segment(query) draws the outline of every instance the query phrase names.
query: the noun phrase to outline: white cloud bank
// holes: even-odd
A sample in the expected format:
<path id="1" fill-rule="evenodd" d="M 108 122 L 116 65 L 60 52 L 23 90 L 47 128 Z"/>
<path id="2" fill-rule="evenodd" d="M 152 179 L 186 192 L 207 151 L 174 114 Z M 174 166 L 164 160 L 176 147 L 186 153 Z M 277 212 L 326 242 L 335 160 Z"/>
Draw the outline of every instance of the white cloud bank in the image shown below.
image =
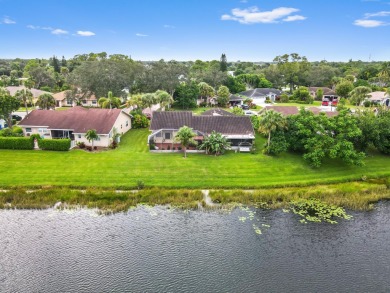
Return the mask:
<path id="1" fill-rule="evenodd" d="M 231 14 L 225 14 L 221 16 L 221 20 L 228 20 L 237 21 L 243 24 L 269 23 L 277 23 L 282 21 L 289 22 L 301 20 L 305 20 L 307 18 L 301 15 L 293 14 L 299 11 L 299 9 L 286 7 L 282 7 L 276 8 L 270 11 L 260 11 L 258 7 L 251 7 L 246 9 L 242 9 L 236 8 L 231 10 Z"/>
<path id="2" fill-rule="evenodd" d="M 134 34 L 138 37 L 148 37 L 148 35 L 139 33 Z"/>
<path id="3" fill-rule="evenodd" d="M 373 19 L 370 18 L 382 17 L 386 17 L 390 16 L 390 11 L 378 11 L 380 12 L 372 13 L 365 13 L 363 18 L 355 20 L 353 24 L 357 26 L 363 27 L 366 28 L 372 28 L 389 25 L 389 23 L 384 21 Z"/>
<path id="4" fill-rule="evenodd" d="M 68 31 L 60 29 L 55 29 L 51 31 L 51 33 L 57 35 L 68 34 Z"/>

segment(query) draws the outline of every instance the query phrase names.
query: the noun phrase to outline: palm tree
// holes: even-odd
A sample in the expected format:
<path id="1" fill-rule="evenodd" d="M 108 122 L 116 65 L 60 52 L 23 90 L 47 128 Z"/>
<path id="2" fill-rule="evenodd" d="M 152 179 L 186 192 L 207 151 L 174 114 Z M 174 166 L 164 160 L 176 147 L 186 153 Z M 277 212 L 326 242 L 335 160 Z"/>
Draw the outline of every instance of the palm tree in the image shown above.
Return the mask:
<path id="1" fill-rule="evenodd" d="M 199 147 L 199 149 L 205 149 L 207 155 L 209 151 L 210 151 L 215 154 L 215 156 L 222 154 L 224 151 L 230 147 L 230 142 L 228 142 L 227 138 L 220 133 L 213 131 L 209 136 L 205 137 L 202 143 Z"/>
<path id="2" fill-rule="evenodd" d="M 148 94 L 144 94 L 141 98 L 142 102 L 146 109 L 147 108 L 151 108 L 152 106 L 158 102 L 157 99 L 156 95 L 151 93 L 146 93 Z"/>
<path id="3" fill-rule="evenodd" d="M 119 108 L 121 103 L 121 100 L 117 97 L 113 97 L 113 95 L 111 91 L 109 91 L 107 97 L 108 98 L 103 97 L 98 100 L 98 104 L 103 108 L 109 109 L 114 108 Z"/>
<path id="4" fill-rule="evenodd" d="M 287 123 L 285 118 L 279 113 L 272 110 L 269 110 L 264 113 L 260 118 L 259 123 L 259 127 L 258 131 L 264 135 L 268 135 L 267 146 L 267 153 L 269 153 L 270 144 L 271 140 L 271 134 L 272 132 L 277 130 L 278 129 L 283 129 L 287 127 Z"/>
<path id="5" fill-rule="evenodd" d="M 372 92 L 372 90 L 370 87 L 364 86 L 359 86 L 355 88 L 350 92 L 351 103 L 352 102 L 358 106 L 367 98 L 371 95 L 368 94 Z"/>
<path id="6" fill-rule="evenodd" d="M 47 109 L 48 110 L 55 107 L 56 104 L 55 101 L 54 97 L 50 94 L 49 94 L 46 93 L 39 96 L 37 101 L 36 104 L 39 108 L 43 109 Z"/>
<path id="7" fill-rule="evenodd" d="M 92 141 L 92 148 L 94 148 L 94 140 L 97 140 L 99 137 L 96 130 L 95 129 L 91 129 L 87 131 L 85 135 L 86 139 L 90 142 Z"/>
<path id="8" fill-rule="evenodd" d="M 24 88 L 25 89 L 18 90 L 15 94 L 15 98 L 16 98 L 22 102 L 23 102 L 26 110 L 26 114 L 28 114 L 28 104 L 32 104 L 33 100 L 33 96 L 32 92 L 28 89 Z"/>
<path id="9" fill-rule="evenodd" d="M 186 159 L 186 155 L 187 147 L 190 145 L 196 145 L 196 143 L 194 139 L 193 138 L 196 134 L 194 133 L 192 129 L 186 126 L 184 126 L 180 128 L 176 134 L 175 139 L 177 141 L 182 145 L 184 152 L 184 156 Z"/>
<path id="10" fill-rule="evenodd" d="M 168 92 L 160 90 L 157 90 L 155 94 L 156 98 L 157 96 L 157 101 L 160 105 L 161 108 L 165 108 L 167 105 L 169 109 L 169 107 L 174 101 L 172 97 Z"/>

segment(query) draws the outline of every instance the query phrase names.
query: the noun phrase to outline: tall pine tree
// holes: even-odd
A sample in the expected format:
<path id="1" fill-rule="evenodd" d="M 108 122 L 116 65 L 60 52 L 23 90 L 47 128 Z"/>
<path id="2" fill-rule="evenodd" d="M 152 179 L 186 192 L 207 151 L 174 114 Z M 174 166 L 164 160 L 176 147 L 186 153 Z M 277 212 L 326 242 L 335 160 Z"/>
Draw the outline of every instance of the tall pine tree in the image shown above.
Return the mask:
<path id="1" fill-rule="evenodd" d="M 220 62 L 220 71 L 225 72 L 227 71 L 227 67 L 228 67 L 226 55 L 224 53 L 221 55 Z"/>

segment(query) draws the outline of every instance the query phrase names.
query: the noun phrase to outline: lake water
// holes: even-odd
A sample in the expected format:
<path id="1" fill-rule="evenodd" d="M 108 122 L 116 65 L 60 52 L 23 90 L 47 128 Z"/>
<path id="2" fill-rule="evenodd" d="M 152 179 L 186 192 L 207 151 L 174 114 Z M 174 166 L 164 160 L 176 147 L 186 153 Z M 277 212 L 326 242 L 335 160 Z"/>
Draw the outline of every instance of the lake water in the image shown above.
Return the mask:
<path id="1" fill-rule="evenodd" d="M 239 208 L 229 212 L 219 212 L 185 211 L 143 207 L 124 213 L 107 216 L 99 215 L 95 210 L 0 210 L 0 292 L 314 292 L 390 292 L 390 203 L 378 205 L 374 211 L 354 213 L 351 220 L 340 220 L 339 224 L 313 223 L 301 224 L 297 215 L 281 211 L 245 210 Z"/>

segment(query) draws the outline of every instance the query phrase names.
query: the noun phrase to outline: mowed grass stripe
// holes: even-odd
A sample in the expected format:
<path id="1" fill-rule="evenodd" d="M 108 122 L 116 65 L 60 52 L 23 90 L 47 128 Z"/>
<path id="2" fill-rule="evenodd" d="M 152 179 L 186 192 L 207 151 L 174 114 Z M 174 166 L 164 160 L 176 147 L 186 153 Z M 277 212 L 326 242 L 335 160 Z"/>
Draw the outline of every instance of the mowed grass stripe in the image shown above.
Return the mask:
<path id="1" fill-rule="evenodd" d="M 360 178 L 364 175 L 369 177 L 390 176 L 390 157 L 374 154 L 365 159 L 365 167 L 348 166 L 341 162 L 333 160 L 328 161 L 320 169 L 313 169 L 305 162 L 299 154 L 283 154 L 277 157 L 272 157 L 261 154 L 246 154 L 230 152 L 218 157 L 201 154 L 189 154 L 186 160 L 181 153 L 149 153 L 147 146 L 147 140 L 148 130 L 132 130 L 123 136 L 119 149 L 94 153 L 78 150 L 67 152 L 0 150 L 0 186 L 67 185 L 112 187 L 119 186 L 131 188 L 135 186 L 137 180 L 142 180 L 148 186 L 176 188 L 182 187 L 197 188 L 251 188 L 271 186 L 300 185 L 341 182 Z M 259 147 L 263 144 L 264 139 L 258 136 L 256 143 Z"/>

